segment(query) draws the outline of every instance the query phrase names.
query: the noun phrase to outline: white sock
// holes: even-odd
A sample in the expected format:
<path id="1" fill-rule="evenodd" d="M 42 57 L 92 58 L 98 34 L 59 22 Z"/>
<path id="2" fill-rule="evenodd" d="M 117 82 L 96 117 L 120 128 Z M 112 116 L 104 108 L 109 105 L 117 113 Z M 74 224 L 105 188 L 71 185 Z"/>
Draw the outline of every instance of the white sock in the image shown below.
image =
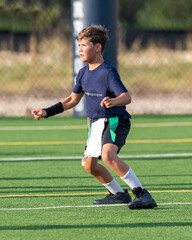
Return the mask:
<path id="1" fill-rule="evenodd" d="M 135 188 L 140 187 L 143 189 L 143 187 L 139 180 L 135 174 L 132 170 L 131 167 L 128 172 L 127 172 L 125 176 L 121 177 L 121 178 L 126 184 L 130 186 L 131 189 Z"/>
<path id="2" fill-rule="evenodd" d="M 118 192 L 124 192 L 124 191 L 121 186 L 117 183 L 117 181 L 113 178 L 114 179 L 110 182 L 106 184 L 103 184 L 103 186 L 105 186 L 112 194 L 116 194 Z"/>

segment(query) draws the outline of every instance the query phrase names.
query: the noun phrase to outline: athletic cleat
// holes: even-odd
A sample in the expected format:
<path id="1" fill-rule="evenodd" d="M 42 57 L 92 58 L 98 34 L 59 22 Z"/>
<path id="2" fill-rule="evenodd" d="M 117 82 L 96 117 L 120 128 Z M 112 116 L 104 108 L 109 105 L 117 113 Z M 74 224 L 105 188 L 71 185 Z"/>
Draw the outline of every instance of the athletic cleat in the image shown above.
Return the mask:
<path id="1" fill-rule="evenodd" d="M 119 192 L 115 194 L 109 193 L 110 194 L 106 196 L 106 197 L 102 199 L 98 199 L 93 201 L 93 204 L 116 204 L 127 203 L 131 202 L 132 199 L 127 190 L 124 191 L 126 192 Z"/>
<path id="2" fill-rule="evenodd" d="M 146 189 L 143 189 L 140 187 L 136 188 L 135 187 L 132 191 L 135 196 L 135 198 L 132 202 L 128 203 L 128 207 L 131 209 L 151 209 L 157 207 L 157 205 L 155 201 L 150 194 Z"/>

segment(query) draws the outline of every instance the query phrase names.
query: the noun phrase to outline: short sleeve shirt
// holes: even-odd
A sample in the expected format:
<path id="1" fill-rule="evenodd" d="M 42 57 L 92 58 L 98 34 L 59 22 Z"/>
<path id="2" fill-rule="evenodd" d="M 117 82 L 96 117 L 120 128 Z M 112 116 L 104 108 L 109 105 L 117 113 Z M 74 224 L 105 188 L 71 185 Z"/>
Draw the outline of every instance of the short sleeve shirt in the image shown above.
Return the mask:
<path id="1" fill-rule="evenodd" d="M 90 72 L 88 66 L 86 66 L 80 70 L 77 76 L 76 83 L 73 89 L 73 93 L 84 93 L 86 98 L 86 112 L 88 117 L 92 119 L 107 118 L 118 116 L 121 118 L 131 118 L 130 114 L 126 110 L 126 106 L 107 108 L 105 106 L 101 107 L 100 104 L 103 98 L 107 96 L 111 98 L 114 98 L 127 91 L 127 90 L 123 84 L 117 71 L 113 66 L 105 62 L 103 62 L 100 66 Z"/>

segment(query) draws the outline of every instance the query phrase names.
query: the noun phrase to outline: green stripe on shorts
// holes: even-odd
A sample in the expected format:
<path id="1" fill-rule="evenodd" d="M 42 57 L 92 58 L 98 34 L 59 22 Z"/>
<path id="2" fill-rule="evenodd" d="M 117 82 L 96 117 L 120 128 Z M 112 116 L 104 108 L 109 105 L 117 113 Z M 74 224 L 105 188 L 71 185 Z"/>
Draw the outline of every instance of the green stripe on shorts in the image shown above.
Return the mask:
<path id="1" fill-rule="evenodd" d="M 110 133 L 111 135 L 112 141 L 115 142 L 116 136 L 115 131 L 118 125 L 119 121 L 118 117 L 112 117 L 114 118 L 109 118 Z"/>
<path id="2" fill-rule="evenodd" d="M 88 140 L 89 140 L 91 134 L 92 126 L 92 120 L 89 118 L 87 118 L 87 126 Z"/>

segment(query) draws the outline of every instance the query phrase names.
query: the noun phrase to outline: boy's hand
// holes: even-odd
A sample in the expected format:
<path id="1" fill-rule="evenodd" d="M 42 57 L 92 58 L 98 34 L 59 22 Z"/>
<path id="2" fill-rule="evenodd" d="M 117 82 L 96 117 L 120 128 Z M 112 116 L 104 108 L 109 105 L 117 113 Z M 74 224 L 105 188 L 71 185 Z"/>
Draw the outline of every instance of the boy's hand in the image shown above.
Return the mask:
<path id="1" fill-rule="evenodd" d="M 115 98 L 111 98 L 107 96 L 102 100 L 100 104 L 102 108 L 104 105 L 106 108 L 119 107 L 124 106 L 130 103 L 131 103 L 131 98 L 129 94 L 129 92 L 125 92 L 116 97 Z"/>
<path id="2" fill-rule="evenodd" d="M 109 108 L 113 107 L 113 102 L 111 98 L 107 97 L 105 97 L 101 102 L 100 104 L 102 108 L 105 104 L 106 109 L 107 108 Z"/>
<path id="3" fill-rule="evenodd" d="M 46 114 L 47 114 L 45 110 L 41 109 L 34 109 L 33 111 L 32 109 L 32 114 L 36 120 L 40 120 L 41 118 L 46 116 Z"/>

